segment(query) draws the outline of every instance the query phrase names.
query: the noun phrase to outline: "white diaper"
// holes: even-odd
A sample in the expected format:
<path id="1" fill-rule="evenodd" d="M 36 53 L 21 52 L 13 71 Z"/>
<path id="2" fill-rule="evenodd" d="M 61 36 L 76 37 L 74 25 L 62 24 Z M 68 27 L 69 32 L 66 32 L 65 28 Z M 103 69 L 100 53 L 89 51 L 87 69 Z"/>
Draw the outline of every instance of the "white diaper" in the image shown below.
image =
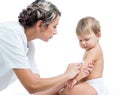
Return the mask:
<path id="1" fill-rule="evenodd" d="M 95 88 L 98 94 L 99 95 L 107 95 L 106 88 L 103 82 L 103 78 L 96 78 L 98 79 L 93 79 L 86 81 L 88 83 Z"/>

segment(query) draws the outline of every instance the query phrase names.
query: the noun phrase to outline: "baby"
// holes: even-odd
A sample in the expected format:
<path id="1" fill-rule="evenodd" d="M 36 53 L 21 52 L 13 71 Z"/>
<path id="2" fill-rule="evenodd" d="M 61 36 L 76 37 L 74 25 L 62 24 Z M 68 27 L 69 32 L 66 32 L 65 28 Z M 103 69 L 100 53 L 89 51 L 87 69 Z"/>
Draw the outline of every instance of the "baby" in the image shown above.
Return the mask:
<path id="1" fill-rule="evenodd" d="M 72 80 L 67 83 L 67 86 L 64 91 L 65 95 L 104 95 L 103 92 L 104 92 L 103 79 L 103 73 L 104 61 L 103 52 L 101 46 L 99 42 L 101 35 L 100 26 L 98 21 L 93 17 L 86 17 L 84 18 L 83 18 L 78 22 L 76 30 L 77 37 L 79 41 L 80 47 L 84 49 L 85 51 L 83 58 L 83 61 L 81 65 L 81 72 L 83 72 L 83 69 L 87 67 L 90 63 L 94 63 L 94 68 L 90 74 L 88 75 L 84 74 L 86 73 L 81 73 L 79 74 Z"/>

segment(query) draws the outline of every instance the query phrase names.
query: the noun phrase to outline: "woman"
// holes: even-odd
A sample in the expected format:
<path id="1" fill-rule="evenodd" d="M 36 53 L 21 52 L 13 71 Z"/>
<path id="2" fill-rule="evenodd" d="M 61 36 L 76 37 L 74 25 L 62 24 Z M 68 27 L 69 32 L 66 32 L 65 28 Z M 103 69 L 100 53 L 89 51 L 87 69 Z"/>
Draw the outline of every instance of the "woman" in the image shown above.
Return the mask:
<path id="1" fill-rule="evenodd" d="M 13 22 L 1 23 L 0 26 L 0 56 L 1 54 L 0 61 L 0 90 L 4 89 L 14 81 L 18 78 L 27 91 L 32 94 L 35 93 L 39 95 L 56 95 L 56 94 L 61 88 L 65 86 L 67 81 L 75 77 L 80 71 L 80 64 L 78 63 L 73 63 L 69 64 L 64 74 L 59 75 L 55 77 L 49 78 L 40 78 L 34 60 L 34 46 L 32 42 L 32 40 L 36 39 L 40 39 L 47 42 L 50 39 L 57 33 L 57 30 L 56 30 L 61 14 L 57 7 L 51 3 L 47 1 L 40 0 L 36 0 L 20 13 L 18 22 Z M 87 74 L 90 72 L 93 67 L 91 64 L 89 67 L 84 70 L 84 73 Z"/>

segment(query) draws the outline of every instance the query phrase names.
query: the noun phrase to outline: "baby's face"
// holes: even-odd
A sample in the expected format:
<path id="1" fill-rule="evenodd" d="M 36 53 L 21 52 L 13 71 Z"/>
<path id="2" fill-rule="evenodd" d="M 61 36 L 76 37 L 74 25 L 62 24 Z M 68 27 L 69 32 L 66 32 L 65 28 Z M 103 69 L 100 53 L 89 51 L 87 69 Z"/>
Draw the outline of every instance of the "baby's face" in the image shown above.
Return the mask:
<path id="1" fill-rule="evenodd" d="M 86 50 L 88 50 L 94 47 L 98 41 L 98 37 L 93 33 L 88 33 L 90 34 L 83 34 L 78 36 L 79 41 L 80 45 L 80 47 Z"/>

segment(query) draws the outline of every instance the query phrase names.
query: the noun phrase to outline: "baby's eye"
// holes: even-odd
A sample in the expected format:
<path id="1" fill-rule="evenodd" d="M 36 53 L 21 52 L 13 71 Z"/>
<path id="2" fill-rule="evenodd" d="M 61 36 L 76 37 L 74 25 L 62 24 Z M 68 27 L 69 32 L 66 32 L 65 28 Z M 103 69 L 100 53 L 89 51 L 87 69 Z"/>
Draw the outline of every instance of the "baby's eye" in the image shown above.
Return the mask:
<path id="1" fill-rule="evenodd" d="M 85 41 L 88 41 L 90 39 L 85 39 Z"/>

